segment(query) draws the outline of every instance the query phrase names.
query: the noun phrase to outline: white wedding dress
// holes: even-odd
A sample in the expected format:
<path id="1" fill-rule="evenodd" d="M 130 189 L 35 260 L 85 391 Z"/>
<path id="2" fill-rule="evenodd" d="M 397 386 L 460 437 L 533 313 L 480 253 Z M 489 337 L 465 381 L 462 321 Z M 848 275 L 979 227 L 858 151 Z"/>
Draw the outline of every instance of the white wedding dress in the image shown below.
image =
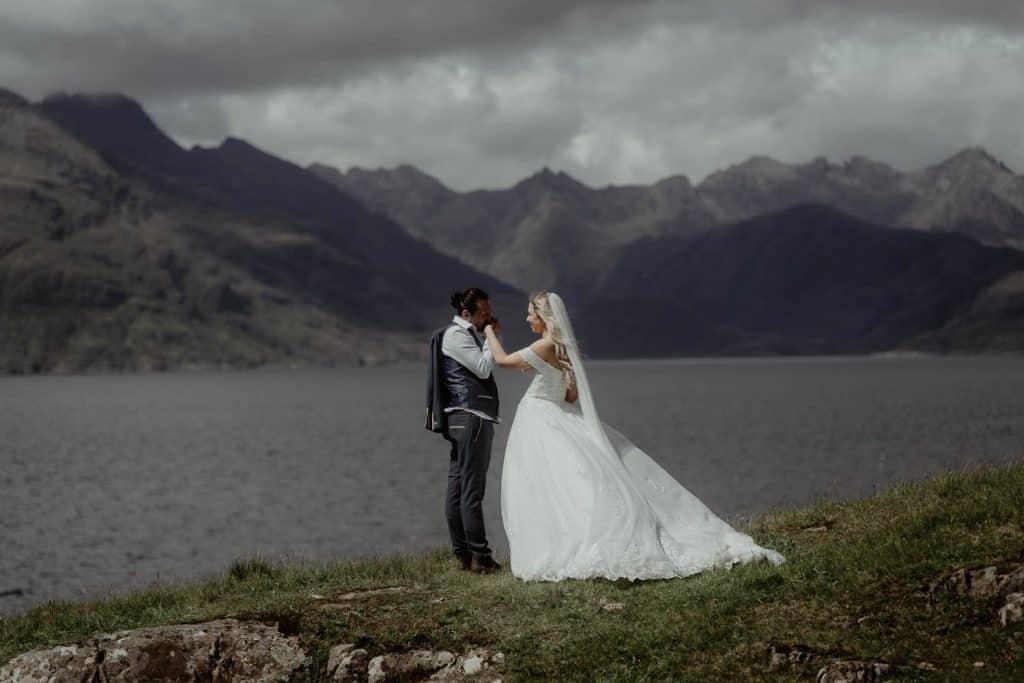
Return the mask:
<path id="1" fill-rule="evenodd" d="M 587 406 L 565 402 L 566 382 L 563 374 L 527 347 L 517 352 L 532 366 L 536 374 L 517 407 L 507 441 L 501 483 L 501 512 L 510 550 L 511 572 L 520 579 L 549 581 L 593 577 L 639 579 L 682 577 L 715 567 L 726 567 L 764 557 L 775 565 L 785 561 L 781 553 L 758 546 L 749 535 L 734 530 L 621 433 L 593 417 L 589 424 L 583 414 Z M 573 359 L 579 386 L 581 371 L 577 354 Z"/>

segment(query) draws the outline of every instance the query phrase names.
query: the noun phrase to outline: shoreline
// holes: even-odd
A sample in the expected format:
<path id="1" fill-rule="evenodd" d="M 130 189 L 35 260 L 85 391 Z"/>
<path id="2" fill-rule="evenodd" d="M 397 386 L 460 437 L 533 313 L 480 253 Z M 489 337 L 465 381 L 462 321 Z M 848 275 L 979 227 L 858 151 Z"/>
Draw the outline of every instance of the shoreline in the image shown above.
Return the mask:
<path id="1" fill-rule="evenodd" d="M 775 354 L 652 356 L 608 356 L 586 357 L 584 362 L 599 365 L 640 364 L 700 364 L 818 362 L 874 360 L 981 359 L 1024 359 L 1024 351 L 950 352 L 946 353 L 904 350 L 891 350 L 862 353 L 812 354 Z M 42 372 L 0 372 L 0 381 L 6 379 L 48 377 L 100 377 L 190 375 L 303 372 L 398 368 L 425 363 L 424 359 L 411 357 L 367 363 L 332 364 L 314 363 L 269 363 L 246 366 L 223 364 L 195 364 L 157 369 L 124 370 L 113 368 L 92 368 L 80 370 L 61 370 Z"/>

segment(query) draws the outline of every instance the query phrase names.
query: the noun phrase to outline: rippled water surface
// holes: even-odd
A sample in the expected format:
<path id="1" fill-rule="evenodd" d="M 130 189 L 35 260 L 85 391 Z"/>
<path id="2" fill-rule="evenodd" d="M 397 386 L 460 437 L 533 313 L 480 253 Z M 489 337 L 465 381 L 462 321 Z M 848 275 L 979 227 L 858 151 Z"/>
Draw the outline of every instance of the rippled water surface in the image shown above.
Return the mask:
<path id="1" fill-rule="evenodd" d="M 418 364 L 382 368 L 0 378 L 0 614 L 16 613 L 50 598 L 79 599 L 154 583 L 208 577 L 224 570 L 234 558 L 255 553 L 313 561 L 401 553 L 448 545 L 442 505 L 448 455 L 447 443 L 423 429 L 424 368 Z M 835 358 L 644 361 L 592 361 L 588 366 L 602 418 L 630 437 L 720 515 L 731 518 L 826 497 L 857 497 L 892 482 L 915 479 L 972 462 L 1006 462 L 1024 457 L 1024 358 Z M 499 560 L 508 553 L 499 513 L 502 455 L 509 422 L 529 377 L 513 371 L 499 371 L 504 423 L 497 430 L 485 504 L 488 533 Z"/>

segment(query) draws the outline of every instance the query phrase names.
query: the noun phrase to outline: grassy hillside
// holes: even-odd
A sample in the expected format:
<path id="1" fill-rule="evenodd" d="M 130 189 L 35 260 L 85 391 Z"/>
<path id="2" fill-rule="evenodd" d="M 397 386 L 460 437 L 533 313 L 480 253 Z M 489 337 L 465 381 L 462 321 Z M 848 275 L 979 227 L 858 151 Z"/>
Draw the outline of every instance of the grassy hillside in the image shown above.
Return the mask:
<path id="1" fill-rule="evenodd" d="M 490 577 L 459 572 L 445 550 L 418 556 L 325 565 L 286 565 L 258 557 L 238 561 L 216 580 L 186 585 L 155 587 L 145 592 L 84 604 L 48 603 L 17 617 L 0 619 L 0 662 L 38 646 L 71 642 L 89 633 L 230 616 L 276 622 L 284 633 L 298 634 L 312 661 L 307 679 L 324 681 L 329 648 L 337 643 L 354 643 L 374 654 L 415 649 L 445 649 L 460 653 L 477 646 L 504 653 L 503 680 L 808 680 L 833 659 L 859 659 L 890 664 L 885 680 L 1024 680 L 1024 626 L 1001 627 L 996 614 L 1005 596 L 978 597 L 932 587 L 956 569 L 995 565 L 1002 574 L 1024 563 L 1024 462 L 1003 468 L 974 468 L 884 490 L 875 497 L 779 511 L 739 526 L 789 558 L 784 566 L 745 565 L 675 580 L 640 582 L 595 580 L 525 584 L 506 571 Z M 394 590 L 359 593 L 386 586 Z"/>

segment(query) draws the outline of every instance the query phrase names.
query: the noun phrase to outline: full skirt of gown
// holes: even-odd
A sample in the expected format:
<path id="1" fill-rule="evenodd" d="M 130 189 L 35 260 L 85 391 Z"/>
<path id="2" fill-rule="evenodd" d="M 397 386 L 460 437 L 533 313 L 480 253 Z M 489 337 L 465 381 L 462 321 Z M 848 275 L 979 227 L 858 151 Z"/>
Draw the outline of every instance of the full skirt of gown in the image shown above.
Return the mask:
<path id="1" fill-rule="evenodd" d="M 510 549 L 510 567 L 514 576 L 526 580 L 557 581 L 569 578 L 650 579 L 688 576 L 714 567 L 726 567 L 763 558 L 776 565 L 786 561 L 779 552 L 759 546 L 750 536 L 733 529 L 620 432 L 602 422 L 617 458 L 596 443 L 577 405 L 528 391 L 519 403 L 508 436 L 501 481 L 501 514 Z"/>

